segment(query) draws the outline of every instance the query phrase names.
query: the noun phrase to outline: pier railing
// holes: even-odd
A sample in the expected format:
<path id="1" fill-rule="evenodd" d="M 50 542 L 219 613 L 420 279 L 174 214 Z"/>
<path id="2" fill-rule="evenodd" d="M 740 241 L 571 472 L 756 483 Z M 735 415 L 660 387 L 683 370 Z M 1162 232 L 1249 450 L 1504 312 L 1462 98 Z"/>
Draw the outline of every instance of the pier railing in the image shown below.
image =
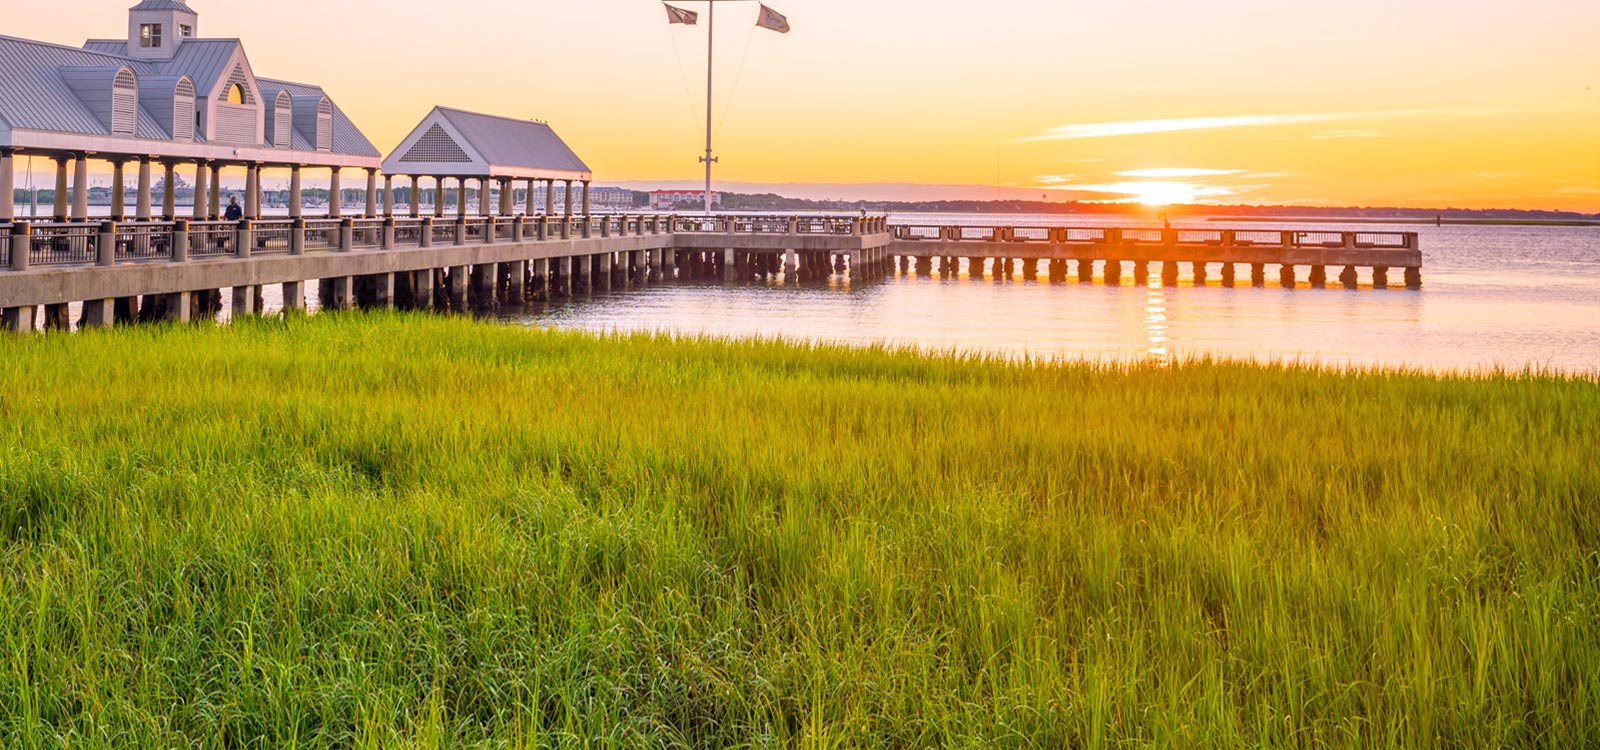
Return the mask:
<path id="1" fill-rule="evenodd" d="M 953 243 L 969 242 L 1068 245 L 1142 245 L 1184 247 L 1252 247 L 1294 249 L 1413 250 L 1418 248 L 1417 234 L 1413 232 L 1356 232 L 1334 231 L 1079 227 L 984 226 L 968 225 L 893 225 L 891 231 L 894 240 L 904 242 Z"/>
<path id="2" fill-rule="evenodd" d="M 18 270 L 163 261 L 201 260 L 262 255 L 510 242 L 532 242 L 662 234 L 777 235 L 849 237 L 887 234 L 897 243 L 937 244 L 982 243 L 1029 246 L 1091 246 L 1254 249 L 1265 250 L 1417 251 L 1420 246 L 1415 232 L 1258 229 L 906 224 L 890 225 L 885 217 L 748 215 L 681 216 L 620 214 L 616 215 L 568 216 L 265 219 L 244 221 L 43 222 L 0 224 L 0 269 Z M 957 256 L 963 251 L 953 246 L 947 252 Z"/>

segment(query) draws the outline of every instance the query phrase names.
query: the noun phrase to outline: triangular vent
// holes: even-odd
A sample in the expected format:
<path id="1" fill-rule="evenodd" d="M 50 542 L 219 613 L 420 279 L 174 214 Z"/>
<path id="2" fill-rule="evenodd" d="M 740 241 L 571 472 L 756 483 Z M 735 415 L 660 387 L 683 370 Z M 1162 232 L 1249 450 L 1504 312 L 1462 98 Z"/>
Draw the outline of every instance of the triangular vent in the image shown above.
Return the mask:
<path id="1" fill-rule="evenodd" d="M 399 160 L 403 163 L 470 163 L 472 160 L 460 146 L 449 136 L 439 124 L 433 124 Z"/>

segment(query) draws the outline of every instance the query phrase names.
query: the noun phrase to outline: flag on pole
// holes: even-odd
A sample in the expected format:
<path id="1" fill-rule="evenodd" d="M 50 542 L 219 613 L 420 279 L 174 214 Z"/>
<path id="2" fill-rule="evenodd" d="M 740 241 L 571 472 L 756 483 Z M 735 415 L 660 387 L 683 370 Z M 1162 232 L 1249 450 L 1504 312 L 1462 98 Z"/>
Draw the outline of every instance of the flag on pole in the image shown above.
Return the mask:
<path id="1" fill-rule="evenodd" d="M 663 3 L 669 18 L 669 24 L 677 24 L 696 25 L 698 20 L 698 13 L 696 12 L 676 7 Z"/>
<path id="2" fill-rule="evenodd" d="M 760 15 L 757 22 L 757 26 L 781 33 L 788 33 L 791 29 L 785 16 L 762 4 L 760 8 Z"/>

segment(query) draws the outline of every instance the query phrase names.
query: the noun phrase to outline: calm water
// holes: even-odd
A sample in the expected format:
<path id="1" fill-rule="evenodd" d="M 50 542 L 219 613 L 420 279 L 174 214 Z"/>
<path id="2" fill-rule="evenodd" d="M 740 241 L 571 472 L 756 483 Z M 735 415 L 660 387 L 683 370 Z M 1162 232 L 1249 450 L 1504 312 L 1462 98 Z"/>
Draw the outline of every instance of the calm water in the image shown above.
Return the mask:
<path id="1" fill-rule="evenodd" d="M 1280 289 L 1270 269 L 1267 288 L 1244 286 L 1222 288 L 1213 267 L 1209 286 L 1196 288 L 1185 272 L 1178 287 L 1136 287 L 1126 272 L 1121 286 L 986 281 L 900 276 L 855 289 L 841 280 L 824 287 L 682 283 L 546 306 L 507 320 L 525 325 L 597 331 L 664 331 L 688 334 L 774 337 L 860 344 L 879 342 L 935 350 L 958 350 L 1071 359 L 1159 360 L 1198 355 L 1302 360 L 1333 364 L 1375 364 L 1455 370 L 1537 367 L 1584 373 L 1600 372 L 1600 228 L 1212 222 L 1187 222 L 1181 226 L 1419 231 L 1425 256 L 1423 290 L 1367 288 L 1354 291 L 1305 288 Z M 940 224 L 1130 225 L 1125 221 L 1037 216 L 896 215 L 896 222 Z"/>

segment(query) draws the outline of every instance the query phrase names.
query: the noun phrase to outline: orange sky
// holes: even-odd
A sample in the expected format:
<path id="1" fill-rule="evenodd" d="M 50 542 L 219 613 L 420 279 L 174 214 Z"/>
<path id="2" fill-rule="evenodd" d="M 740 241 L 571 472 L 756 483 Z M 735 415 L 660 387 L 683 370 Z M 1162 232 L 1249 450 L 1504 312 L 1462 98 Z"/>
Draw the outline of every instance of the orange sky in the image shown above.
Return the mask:
<path id="1" fill-rule="evenodd" d="M 795 27 L 787 36 L 752 29 L 755 3 L 728 3 L 719 9 L 718 178 L 752 184 L 830 183 L 836 196 L 850 198 L 848 183 L 971 185 L 974 198 L 992 197 L 1000 187 L 1066 199 L 1540 208 L 1600 211 L 1600 3 L 1583 0 L 1348 0 L 1336 4 L 1265 0 L 993 0 L 770 0 Z M 669 26 L 657 0 L 482 0 L 448 3 L 413 0 L 277 0 L 255 3 L 189 0 L 200 14 L 201 36 L 243 38 L 257 74 L 320 83 L 386 152 L 434 103 L 550 121 L 593 167 L 600 183 L 694 180 L 702 135 L 704 27 Z M 128 0 L 55 0 L 50 14 L 7 12 L 5 34 L 73 44 L 124 33 Z M 908 184 L 895 190 L 910 199 L 926 192 Z M 707 3 L 683 0 L 682 7 L 703 11 Z"/>

